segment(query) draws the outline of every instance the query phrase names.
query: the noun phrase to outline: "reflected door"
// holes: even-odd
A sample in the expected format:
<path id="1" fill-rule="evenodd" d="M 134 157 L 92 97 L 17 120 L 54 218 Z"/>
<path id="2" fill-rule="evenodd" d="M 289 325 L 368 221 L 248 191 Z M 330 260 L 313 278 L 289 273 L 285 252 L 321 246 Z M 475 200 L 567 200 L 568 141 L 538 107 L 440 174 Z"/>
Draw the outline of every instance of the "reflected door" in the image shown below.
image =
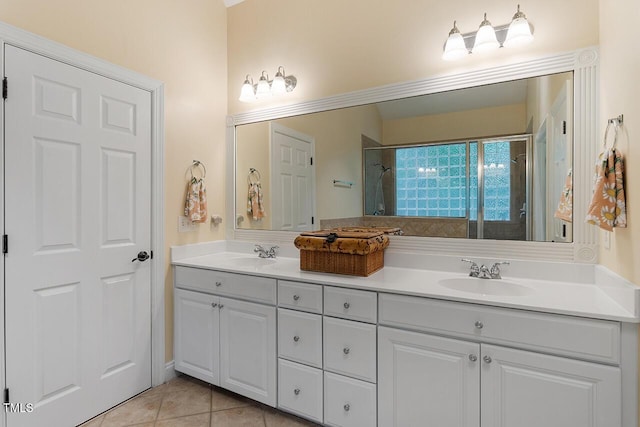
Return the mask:
<path id="1" fill-rule="evenodd" d="M 5 181 L 6 231 L 10 246 L 5 257 L 6 321 L 6 377 L 11 403 L 34 404 L 32 413 L 7 412 L 8 426 L 69 426 L 77 424 L 151 387 L 150 316 L 150 261 L 131 261 L 140 252 L 150 249 L 150 162 L 151 102 L 150 93 L 98 75 L 10 46 L 5 46 L 5 66 L 10 92 L 5 104 Z"/>

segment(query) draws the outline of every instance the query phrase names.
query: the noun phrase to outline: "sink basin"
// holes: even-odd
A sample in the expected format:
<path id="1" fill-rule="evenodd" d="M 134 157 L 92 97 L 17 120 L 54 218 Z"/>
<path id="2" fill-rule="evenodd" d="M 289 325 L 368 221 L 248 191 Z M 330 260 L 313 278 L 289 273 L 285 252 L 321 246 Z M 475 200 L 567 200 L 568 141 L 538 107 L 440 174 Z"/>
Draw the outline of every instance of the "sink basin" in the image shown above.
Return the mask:
<path id="1" fill-rule="evenodd" d="M 528 287 L 507 280 L 499 279 L 482 279 L 474 277 L 466 277 L 462 278 L 452 278 L 439 280 L 438 284 L 444 287 L 458 291 L 483 295 L 508 296 L 522 296 L 531 294 L 535 291 Z"/>
<path id="2" fill-rule="evenodd" d="M 231 266 L 238 267 L 257 268 L 273 264 L 277 261 L 271 258 L 260 258 L 256 256 L 251 257 L 247 256 L 248 257 L 241 257 L 229 259 L 225 262 Z"/>

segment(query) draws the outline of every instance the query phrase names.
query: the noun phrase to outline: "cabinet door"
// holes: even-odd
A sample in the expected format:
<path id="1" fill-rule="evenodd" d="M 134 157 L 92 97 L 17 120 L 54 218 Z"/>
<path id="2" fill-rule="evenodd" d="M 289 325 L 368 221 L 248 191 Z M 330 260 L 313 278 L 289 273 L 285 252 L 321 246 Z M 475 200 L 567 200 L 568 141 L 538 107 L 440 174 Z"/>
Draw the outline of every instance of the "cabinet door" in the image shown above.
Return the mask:
<path id="1" fill-rule="evenodd" d="M 621 379 L 620 368 L 512 349 L 482 344 L 482 425 L 496 427 L 582 427 L 586 426 L 599 427 L 621 426 Z"/>
<path id="2" fill-rule="evenodd" d="M 274 407 L 276 403 L 276 311 L 275 307 L 267 306 L 225 298 L 220 298 L 220 353 L 221 367 L 220 386 L 255 400 Z"/>
<path id="3" fill-rule="evenodd" d="M 212 384 L 219 385 L 219 311 L 217 307 L 219 298 L 203 293 L 174 289 L 174 319 L 175 341 L 174 346 L 175 370 L 195 377 Z"/>
<path id="4" fill-rule="evenodd" d="M 480 413 L 480 365 L 479 344 L 383 327 L 378 327 L 378 425 L 396 427 L 416 426 L 479 427 Z"/>

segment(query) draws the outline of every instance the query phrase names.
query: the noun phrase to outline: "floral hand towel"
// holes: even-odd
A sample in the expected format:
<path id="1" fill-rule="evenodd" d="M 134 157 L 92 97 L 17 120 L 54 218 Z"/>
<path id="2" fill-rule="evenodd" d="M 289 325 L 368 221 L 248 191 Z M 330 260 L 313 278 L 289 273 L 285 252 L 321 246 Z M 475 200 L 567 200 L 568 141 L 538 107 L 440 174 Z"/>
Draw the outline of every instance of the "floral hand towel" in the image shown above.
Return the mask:
<path id="1" fill-rule="evenodd" d="M 257 182 L 250 182 L 248 190 L 248 201 L 247 210 L 253 220 L 260 220 L 266 216 L 263 201 L 263 193 L 261 185 L 259 181 Z"/>
<path id="2" fill-rule="evenodd" d="M 572 170 L 570 168 L 565 181 L 565 185 L 561 193 L 560 200 L 556 211 L 553 217 L 563 220 L 567 222 L 572 222 L 573 204 L 573 190 L 572 186 L 573 182 L 572 175 Z"/>
<path id="3" fill-rule="evenodd" d="M 600 154 L 596 167 L 593 197 L 585 220 L 588 223 L 596 225 L 605 230 L 610 231 L 615 227 L 626 228 L 626 209 L 624 189 L 624 168 L 622 155 L 614 147 Z"/>
<path id="4" fill-rule="evenodd" d="M 203 179 L 197 179 L 193 178 L 187 185 L 187 189 L 185 205 L 185 214 L 192 222 L 199 223 L 203 223 L 207 221 L 207 208 L 206 187 Z"/>

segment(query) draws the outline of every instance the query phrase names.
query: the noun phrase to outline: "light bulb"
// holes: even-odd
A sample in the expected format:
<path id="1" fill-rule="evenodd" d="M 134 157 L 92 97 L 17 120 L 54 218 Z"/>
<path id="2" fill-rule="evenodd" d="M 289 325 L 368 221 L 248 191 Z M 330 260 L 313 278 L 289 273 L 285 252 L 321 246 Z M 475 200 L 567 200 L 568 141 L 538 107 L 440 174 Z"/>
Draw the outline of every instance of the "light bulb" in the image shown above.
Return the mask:
<path id="1" fill-rule="evenodd" d="M 496 37 L 495 31 L 493 27 L 490 22 L 486 18 L 486 12 L 484 15 L 484 19 L 481 23 L 479 28 L 476 34 L 475 42 L 472 51 L 473 53 L 488 51 L 496 49 L 500 47 L 500 45 Z"/>
<path id="2" fill-rule="evenodd" d="M 280 95 L 286 93 L 286 84 L 284 76 L 284 67 L 280 66 L 271 84 L 271 93 L 274 95 Z"/>
<path id="3" fill-rule="evenodd" d="M 271 92 L 270 87 L 268 80 L 268 76 L 267 76 L 265 71 L 263 71 L 256 88 L 256 98 L 261 99 L 266 98 L 271 96 Z"/>
<path id="4" fill-rule="evenodd" d="M 531 32 L 531 28 L 526 18 L 525 14 L 520 11 L 520 5 L 518 5 L 516 14 L 514 14 L 512 21 L 509 26 L 504 44 L 505 47 L 511 47 L 527 43 L 533 41 L 533 36 Z"/>
<path id="5" fill-rule="evenodd" d="M 239 99 L 239 101 L 244 102 L 250 102 L 256 99 L 256 97 L 252 83 L 249 81 L 250 77 L 251 76 L 247 75 L 241 89 L 241 93 Z"/>
<path id="6" fill-rule="evenodd" d="M 453 60 L 461 58 L 465 56 L 469 53 L 464 41 L 463 37 L 460 33 L 456 25 L 456 21 L 454 21 L 454 25 L 450 32 L 444 48 L 443 56 L 442 56 L 444 60 Z"/>

